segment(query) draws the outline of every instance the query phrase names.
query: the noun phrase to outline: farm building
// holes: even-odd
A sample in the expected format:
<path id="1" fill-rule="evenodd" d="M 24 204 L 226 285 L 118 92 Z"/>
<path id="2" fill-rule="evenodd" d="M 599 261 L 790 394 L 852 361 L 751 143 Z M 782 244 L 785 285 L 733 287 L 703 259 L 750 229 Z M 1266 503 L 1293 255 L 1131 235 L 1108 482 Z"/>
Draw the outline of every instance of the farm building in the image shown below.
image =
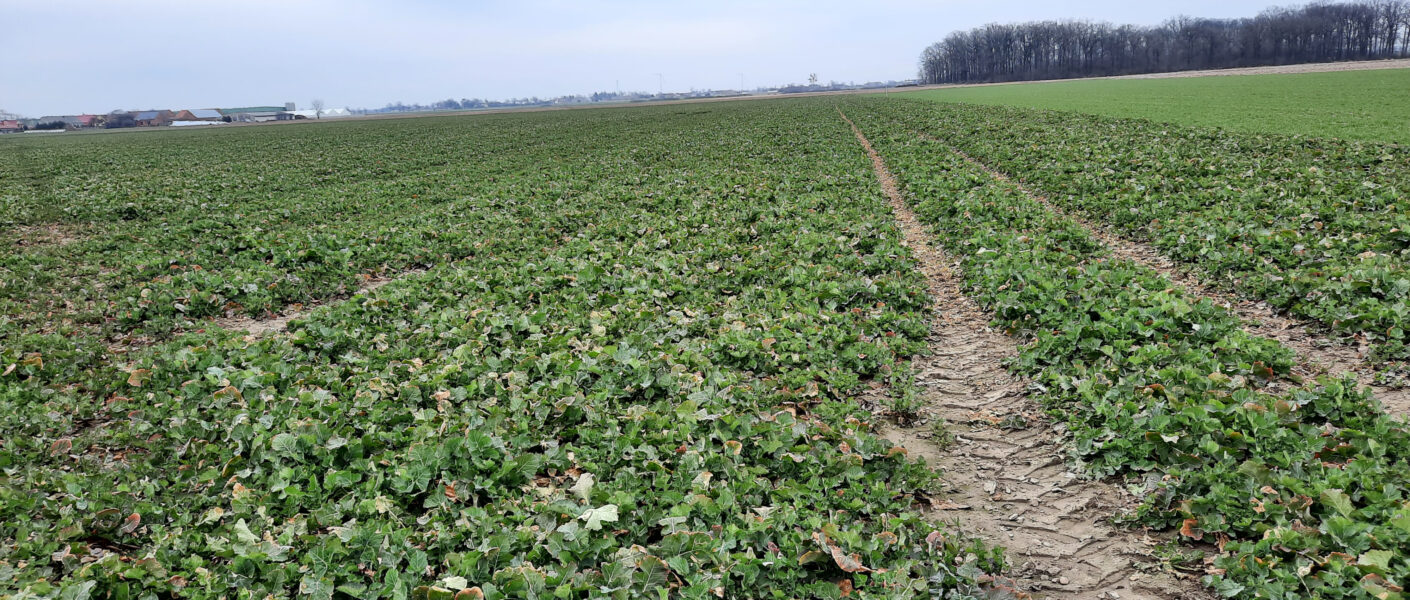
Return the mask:
<path id="1" fill-rule="evenodd" d="M 123 111 L 115 111 L 108 114 L 105 120 L 104 127 L 110 129 L 132 127 L 136 126 L 134 115 L 131 113 Z"/>
<path id="2" fill-rule="evenodd" d="M 44 124 L 58 122 L 64 123 L 65 127 L 73 129 L 93 127 L 98 120 L 98 115 L 85 114 L 83 115 L 55 115 L 45 116 L 38 119 L 38 123 Z"/>
<path id="3" fill-rule="evenodd" d="M 23 131 L 23 128 L 19 120 L 0 120 L 0 133 L 13 133 Z"/>
<path id="4" fill-rule="evenodd" d="M 312 109 L 285 111 L 278 116 L 278 120 L 319 119 L 330 119 L 343 118 L 355 116 L 348 108 L 331 108 L 325 109 L 320 112 Z"/>
<path id="5" fill-rule="evenodd" d="M 288 103 L 284 106 L 266 106 L 218 109 L 223 117 L 229 117 L 231 121 L 244 122 L 261 122 L 277 120 L 280 113 L 292 111 L 295 109 L 294 103 Z"/>
<path id="6" fill-rule="evenodd" d="M 171 120 L 172 112 L 168 110 L 150 110 L 146 111 L 140 111 L 133 114 L 133 119 L 136 126 L 158 126 L 168 124 Z"/>
<path id="7" fill-rule="evenodd" d="M 188 109 L 179 111 L 173 114 L 172 121 L 223 121 L 223 116 L 219 110 L 213 109 Z"/>

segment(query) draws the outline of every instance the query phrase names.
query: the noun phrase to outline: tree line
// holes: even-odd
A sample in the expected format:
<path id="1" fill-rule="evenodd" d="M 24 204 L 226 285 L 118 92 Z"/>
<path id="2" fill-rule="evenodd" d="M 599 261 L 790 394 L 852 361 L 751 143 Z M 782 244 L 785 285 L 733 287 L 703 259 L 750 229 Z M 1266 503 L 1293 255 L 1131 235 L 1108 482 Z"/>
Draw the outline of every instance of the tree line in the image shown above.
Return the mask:
<path id="1" fill-rule="evenodd" d="M 1405 0 L 1376 0 L 1367 2 L 1321 3 L 1285 8 L 1271 8 L 1253 18 L 1213 19 L 1180 16 L 1154 27 L 1076 21 L 993 24 L 951 35 L 925 49 L 919 60 L 920 80 L 928 84 L 1038 80 L 1221 68 L 1393 58 L 1410 55 L 1410 4 Z"/>

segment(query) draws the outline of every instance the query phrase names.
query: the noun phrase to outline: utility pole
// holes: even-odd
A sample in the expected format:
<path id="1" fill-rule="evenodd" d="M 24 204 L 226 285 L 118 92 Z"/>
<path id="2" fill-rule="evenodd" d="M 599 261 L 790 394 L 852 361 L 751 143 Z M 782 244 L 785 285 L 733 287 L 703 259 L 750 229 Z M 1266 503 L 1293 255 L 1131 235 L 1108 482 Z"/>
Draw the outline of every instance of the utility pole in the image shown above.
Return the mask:
<path id="1" fill-rule="evenodd" d="M 739 90 L 740 92 L 744 92 L 745 90 L 744 75 L 743 73 L 739 73 L 740 83 Z"/>
<path id="2" fill-rule="evenodd" d="M 658 96 L 663 95 L 663 84 L 664 78 L 662 73 L 655 73 L 658 78 Z"/>

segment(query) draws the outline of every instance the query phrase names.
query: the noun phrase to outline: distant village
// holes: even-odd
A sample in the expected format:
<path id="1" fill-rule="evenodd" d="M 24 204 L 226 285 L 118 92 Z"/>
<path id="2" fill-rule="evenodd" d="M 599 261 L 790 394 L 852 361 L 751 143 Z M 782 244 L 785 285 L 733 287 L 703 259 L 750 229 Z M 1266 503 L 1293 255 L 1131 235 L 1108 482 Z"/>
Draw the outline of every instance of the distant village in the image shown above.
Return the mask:
<path id="1" fill-rule="evenodd" d="M 660 92 L 653 94 L 642 92 L 601 92 L 588 95 L 569 95 L 552 98 L 517 98 L 508 100 L 452 99 L 426 104 L 390 103 L 378 109 L 322 108 L 298 110 L 292 101 L 280 106 L 265 106 L 169 110 L 119 110 L 104 114 L 53 115 L 36 118 L 20 118 L 0 112 L 0 134 L 51 132 L 98 129 L 205 126 L 233 123 L 252 123 L 314 119 L 334 119 L 366 115 L 415 112 L 466 111 L 492 109 L 644 102 L 789 94 L 815 92 L 906 87 L 918 85 L 915 80 L 875 82 L 861 84 L 834 82 L 819 85 L 814 74 L 807 85 L 791 85 L 750 90 L 695 90 L 680 93 Z"/>
<path id="2" fill-rule="evenodd" d="M 290 102 L 280 106 L 266 106 L 170 110 L 115 111 L 105 114 L 55 115 L 31 118 L 0 119 L 0 133 L 51 132 L 91 129 L 110 129 L 144 127 L 160 127 L 207 126 L 231 123 L 250 123 L 310 119 L 325 119 L 349 117 L 355 114 L 347 108 L 297 110 L 295 103 Z"/>

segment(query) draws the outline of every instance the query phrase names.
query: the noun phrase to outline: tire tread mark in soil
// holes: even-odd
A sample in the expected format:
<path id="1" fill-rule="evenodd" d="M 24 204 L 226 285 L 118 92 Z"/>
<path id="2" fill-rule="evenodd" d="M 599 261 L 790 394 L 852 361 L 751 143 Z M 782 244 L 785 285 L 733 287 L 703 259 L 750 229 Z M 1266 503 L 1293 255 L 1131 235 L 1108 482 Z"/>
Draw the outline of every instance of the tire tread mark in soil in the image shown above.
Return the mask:
<path id="1" fill-rule="evenodd" d="M 942 420 L 955 441 L 942 447 L 926 428 L 887 428 L 883 436 L 942 471 L 949 490 L 930 516 L 953 523 L 961 531 L 1007 549 L 1013 576 L 1021 589 L 1042 598 L 1186 599 L 1211 597 L 1192 575 L 1162 571 L 1151 553 L 1157 541 L 1142 531 L 1120 529 L 1109 523 L 1112 516 L 1133 506 L 1136 499 L 1122 489 L 1105 482 L 1085 479 L 1068 470 L 1060 432 L 1024 393 L 1024 383 L 1007 372 L 1002 361 L 1017 354 L 1016 341 L 989 328 L 990 316 L 962 293 L 960 278 L 952 271 L 953 260 L 931 243 L 931 238 L 903 198 L 892 175 L 860 129 L 839 109 L 870 159 L 907 245 L 929 282 L 933 314 L 927 352 L 912 362 L 927 405 L 920 410 L 923 419 Z"/>
<path id="2" fill-rule="evenodd" d="M 1278 341 L 1296 352 L 1298 363 L 1294 372 L 1305 379 L 1324 374 L 1352 373 L 1359 384 L 1369 388 L 1389 414 L 1399 416 L 1410 415 L 1410 388 L 1397 389 L 1375 384 L 1376 368 L 1365 360 L 1368 349 L 1364 344 L 1355 348 L 1325 333 L 1327 328 L 1319 323 L 1280 313 L 1264 303 L 1240 298 L 1205 284 L 1151 245 L 1113 234 L 1106 228 L 1058 207 L 1049 199 L 1024 183 L 976 159 L 943 140 L 921 132 L 920 138 L 945 145 L 949 150 L 998 180 L 1009 184 L 1055 213 L 1065 217 L 1087 230 L 1110 250 L 1113 256 L 1126 259 L 1156 271 L 1192 295 L 1200 297 L 1226 309 L 1241 319 L 1247 332 L 1253 335 Z"/>

